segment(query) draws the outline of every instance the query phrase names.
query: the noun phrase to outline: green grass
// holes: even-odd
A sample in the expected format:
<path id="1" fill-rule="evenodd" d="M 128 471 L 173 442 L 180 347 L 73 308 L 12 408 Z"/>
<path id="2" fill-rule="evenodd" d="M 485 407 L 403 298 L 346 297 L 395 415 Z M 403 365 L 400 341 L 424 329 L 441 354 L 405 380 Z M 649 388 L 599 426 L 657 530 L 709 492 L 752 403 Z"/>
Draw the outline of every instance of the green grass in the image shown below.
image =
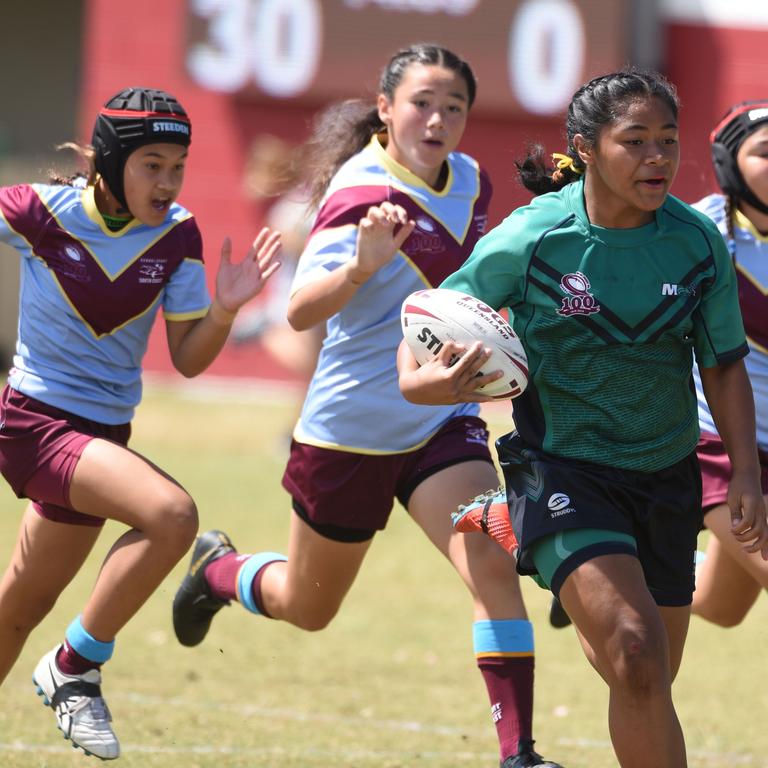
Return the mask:
<path id="1" fill-rule="evenodd" d="M 472 657 L 470 604 L 461 583 L 399 508 L 386 531 L 379 536 L 337 620 L 324 632 L 308 635 L 281 623 L 251 617 L 237 605 L 224 611 L 201 646 L 188 650 L 175 644 L 170 621 L 170 603 L 185 565 L 181 564 L 119 636 L 115 658 L 107 665 L 104 687 L 124 749 L 123 768 L 255 768 L 266 766 L 284 768 L 491 768 L 498 765 L 496 743 L 483 684 Z M 285 459 L 284 434 L 292 412 L 290 404 L 258 390 L 215 389 L 150 387 L 136 420 L 132 445 L 183 482 L 199 504 L 202 529 L 219 527 L 227 531 L 242 551 L 284 550 L 290 505 L 279 483 Z M 724 631 L 694 619 L 674 698 L 687 735 L 691 766 L 768 766 L 767 691 L 768 603 L 763 595 L 744 625 Z M 553 631 L 546 622 L 548 595 L 527 580 L 524 589 L 537 637 L 536 733 L 540 750 L 570 768 L 608 768 L 615 765 L 606 727 L 606 689 L 586 662 L 571 630 Z M 0 709 L 0 764 L 5 768 L 57 768 L 98 763 L 71 749 L 55 728 L 53 713 L 41 706 L 29 679 L 36 660 L 61 638 L 64 627 L 83 605 L 103 555 L 120 529 L 109 523 L 92 558 L 45 621 L 35 631 L 3 687 Z M 7 562 L 23 506 L 4 485 L 0 489 L 0 561 Z M 497 434 L 504 429 L 505 409 L 496 406 L 489 416 Z"/>

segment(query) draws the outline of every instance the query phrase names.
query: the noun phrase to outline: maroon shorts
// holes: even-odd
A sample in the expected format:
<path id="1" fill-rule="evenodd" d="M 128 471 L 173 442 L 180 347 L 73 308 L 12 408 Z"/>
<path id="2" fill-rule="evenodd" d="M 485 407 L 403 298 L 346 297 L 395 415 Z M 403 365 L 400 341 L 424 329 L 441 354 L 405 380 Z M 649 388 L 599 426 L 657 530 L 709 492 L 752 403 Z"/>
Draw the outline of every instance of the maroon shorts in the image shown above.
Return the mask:
<path id="1" fill-rule="evenodd" d="M 712 433 L 702 431 L 697 448 L 697 454 L 701 470 L 702 478 L 703 497 L 702 508 L 706 512 L 715 507 L 726 503 L 729 483 L 731 478 L 731 466 L 729 458 L 720 437 Z M 763 493 L 768 495 L 768 453 L 758 450 L 761 467 L 761 484 Z"/>
<path id="2" fill-rule="evenodd" d="M 127 445 L 131 430 L 130 424 L 106 425 L 85 419 L 40 402 L 6 386 L 0 397 L 0 471 L 18 497 L 29 498 L 40 515 L 50 520 L 76 525 L 99 526 L 104 525 L 105 519 L 77 512 L 72 509 L 69 499 L 69 487 L 74 470 L 86 445 L 96 437 Z"/>
<path id="3" fill-rule="evenodd" d="M 328 538 L 341 541 L 366 541 L 386 525 L 396 497 L 405 508 L 417 486 L 429 476 L 451 465 L 472 460 L 493 461 L 488 446 L 488 434 L 485 422 L 478 417 L 459 417 L 449 421 L 420 449 L 406 453 L 371 455 L 328 449 L 293 441 L 289 459 L 283 478 L 283 485 L 292 496 L 294 511 L 315 530 Z"/>

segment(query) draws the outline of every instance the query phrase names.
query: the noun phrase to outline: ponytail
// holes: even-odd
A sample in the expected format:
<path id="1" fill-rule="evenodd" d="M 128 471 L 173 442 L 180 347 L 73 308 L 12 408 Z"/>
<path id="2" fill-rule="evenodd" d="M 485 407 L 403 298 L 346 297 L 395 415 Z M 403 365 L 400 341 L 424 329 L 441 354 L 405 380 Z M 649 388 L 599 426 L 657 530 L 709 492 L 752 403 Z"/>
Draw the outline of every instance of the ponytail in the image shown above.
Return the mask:
<path id="1" fill-rule="evenodd" d="M 310 209 L 317 207 L 321 201 L 334 175 L 344 162 L 367 146 L 373 135 L 386 129 L 380 118 L 377 106 L 359 99 L 353 99 L 332 105 L 318 115 L 314 122 L 311 137 L 305 145 L 303 151 L 302 163 L 305 175 L 308 179 Z"/>
<path id="2" fill-rule="evenodd" d="M 578 179 L 584 173 L 584 166 L 581 160 L 572 149 L 567 155 L 558 153 L 552 154 L 553 166 L 547 161 L 544 147 L 540 144 L 533 144 L 528 147 L 528 155 L 523 159 L 515 163 L 522 184 L 530 191 L 537 195 L 558 191 L 568 184 Z"/>
<path id="3" fill-rule="evenodd" d="M 85 170 L 69 174 L 65 174 L 54 167 L 48 169 L 49 183 L 57 185 L 73 186 L 79 180 L 84 178 L 86 186 L 92 186 L 96 183 L 97 173 L 95 166 L 95 151 L 93 147 L 89 145 L 84 145 L 74 142 L 66 142 L 55 146 L 56 151 L 66 150 L 70 150 L 76 153 Z"/>

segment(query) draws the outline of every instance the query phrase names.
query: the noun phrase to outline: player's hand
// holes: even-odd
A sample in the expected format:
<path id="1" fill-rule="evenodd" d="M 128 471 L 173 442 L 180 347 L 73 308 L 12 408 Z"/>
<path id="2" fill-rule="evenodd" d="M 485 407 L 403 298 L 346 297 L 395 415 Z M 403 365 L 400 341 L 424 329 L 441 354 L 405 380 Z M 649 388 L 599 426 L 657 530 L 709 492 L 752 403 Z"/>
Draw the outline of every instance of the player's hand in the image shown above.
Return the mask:
<path id="1" fill-rule="evenodd" d="M 498 379 L 504 374 L 499 370 L 491 371 L 482 375 L 480 373 L 492 354 L 491 350 L 476 342 L 469 347 L 450 341 L 445 343 L 440 351 L 433 359 L 417 368 L 400 364 L 400 357 L 403 347 L 407 348 L 407 344 L 403 343 L 398 359 L 400 373 L 399 382 L 401 391 L 406 399 L 414 403 L 435 405 L 454 404 L 465 402 L 491 402 L 494 398 L 477 391 L 478 388 Z"/>
<path id="2" fill-rule="evenodd" d="M 356 252 L 348 267 L 351 281 L 362 284 L 383 266 L 391 261 L 415 227 L 415 222 L 409 219 L 404 207 L 384 201 L 378 206 L 372 206 L 360 221 L 358 226 Z"/>
<path id="3" fill-rule="evenodd" d="M 232 246 L 229 237 L 225 238 L 221 252 L 221 258 L 216 278 L 216 302 L 225 311 L 234 314 L 248 301 L 257 295 L 281 264 L 275 259 L 281 247 L 281 232 L 264 227 L 258 234 L 242 261 L 236 264 L 231 261 Z"/>
<path id="4" fill-rule="evenodd" d="M 728 502 L 731 512 L 731 531 L 736 540 L 740 542 L 744 551 L 750 553 L 760 552 L 764 560 L 768 560 L 768 512 L 759 482 L 752 472 L 747 475 L 734 471 L 729 485 Z"/>

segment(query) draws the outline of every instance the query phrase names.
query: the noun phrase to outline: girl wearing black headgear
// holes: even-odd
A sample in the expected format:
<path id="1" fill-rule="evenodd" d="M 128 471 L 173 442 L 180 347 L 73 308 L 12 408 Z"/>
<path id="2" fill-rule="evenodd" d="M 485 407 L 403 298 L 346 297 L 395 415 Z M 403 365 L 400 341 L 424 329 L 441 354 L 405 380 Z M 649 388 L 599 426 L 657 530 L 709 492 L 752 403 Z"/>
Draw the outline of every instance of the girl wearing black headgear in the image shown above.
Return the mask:
<path id="1" fill-rule="evenodd" d="M 192 215 L 176 202 L 182 185 L 192 126 L 176 98 L 159 90 L 128 88 L 109 100 L 96 119 L 92 148 L 73 145 L 89 163 L 85 177 L 0 188 L 0 240 L 18 249 L 22 259 L 19 330 L 14 362 L 0 400 L 0 470 L 16 494 L 29 500 L 13 555 L 0 584 L 0 682 L 7 676 L 31 630 L 45 617 L 90 553 L 107 518 L 127 525 L 105 559 L 91 595 L 56 646 L 43 656 L 32 674 L 38 692 L 55 711 L 58 726 L 74 745 L 105 760 L 117 758 L 120 750 L 101 691 L 101 665 L 111 657 L 116 634 L 140 608 L 191 545 L 198 525 L 195 503 L 177 482 L 127 447 L 134 411 L 141 397 L 141 364 L 155 316 L 162 305 L 172 363 L 185 377 L 199 374 L 214 360 L 224 343 L 239 307 L 258 293 L 278 265 L 279 233 L 263 229 L 240 264 L 232 263 L 230 242 L 223 245 L 213 302 L 207 292 L 200 233 Z"/>
<path id="2" fill-rule="evenodd" d="M 758 451 L 760 457 L 763 493 L 768 495 L 768 100 L 741 103 L 731 107 L 710 136 L 715 173 L 723 194 L 709 195 L 695 206 L 713 218 L 727 242 L 738 276 L 740 305 L 750 349 L 745 364 L 752 386 L 756 406 Z M 731 534 L 731 517 L 727 503 L 727 487 L 731 466 L 702 394 L 701 382 L 697 369 L 695 379 L 698 393 L 701 436 L 697 451 L 702 471 L 704 521 L 710 532 L 706 556 L 698 565 L 693 605 L 693 612 L 721 626 L 734 626 L 742 621 L 763 589 L 768 589 L 768 564 L 753 547 L 741 545 Z"/>

